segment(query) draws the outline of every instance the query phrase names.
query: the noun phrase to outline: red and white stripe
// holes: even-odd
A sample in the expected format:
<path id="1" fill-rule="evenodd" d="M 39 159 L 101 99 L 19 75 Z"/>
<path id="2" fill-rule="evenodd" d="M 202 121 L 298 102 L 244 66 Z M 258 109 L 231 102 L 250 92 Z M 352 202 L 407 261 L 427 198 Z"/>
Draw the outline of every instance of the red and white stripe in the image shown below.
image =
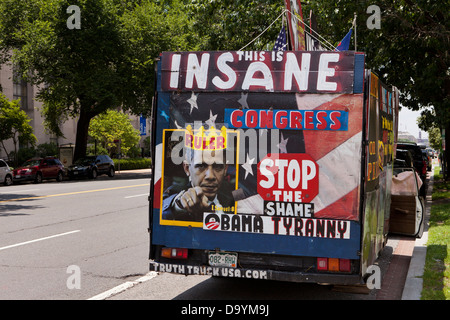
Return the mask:
<path id="1" fill-rule="evenodd" d="M 163 144 L 161 143 L 156 146 L 155 151 L 155 164 L 154 171 L 155 169 L 154 176 L 154 189 L 153 204 L 153 208 L 160 209 L 161 205 L 161 201 L 160 197 L 161 197 L 162 170 L 163 148 Z"/>
<path id="2" fill-rule="evenodd" d="M 315 217 L 354 220 L 358 220 L 359 196 L 359 191 L 361 176 L 362 135 L 363 99 L 363 94 L 355 95 L 344 94 L 340 95 L 297 95 L 298 108 L 302 110 L 340 110 L 348 112 L 348 131 L 304 131 L 305 152 L 314 158 L 319 166 L 319 193 L 313 200 L 315 207 Z"/>
<path id="3" fill-rule="evenodd" d="M 312 131 L 304 130 L 305 153 L 310 155 L 319 164 L 319 194 L 310 202 L 314 203 L 315 217 L 336 219 L 359 220 L 359 192 L 361 177 L 362 136 L 363 94 L 354 95 L 346 94 L 339 95 L 333 94 L 300 94 L 296 96 L 298 110 L 341 110 L 349 112 L 348 122 L 348 131 Z M 263 214 L 264 199 L 257 194 L 238 202 L 237 207 L 237 212 Z"/>

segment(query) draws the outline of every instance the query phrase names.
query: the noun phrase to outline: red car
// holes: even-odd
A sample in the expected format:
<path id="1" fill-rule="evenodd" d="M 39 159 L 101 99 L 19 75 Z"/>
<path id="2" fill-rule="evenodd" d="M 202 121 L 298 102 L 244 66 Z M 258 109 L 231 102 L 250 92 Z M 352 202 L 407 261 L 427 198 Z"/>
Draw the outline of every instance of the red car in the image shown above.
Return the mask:
<path id="1" fill-rule="evenodd" d="M 63 165 L 58 158 L 51 157 L 44 158 L 39 158 L 31 159 L 25 162 L 20 168 L 14 169 L 13 174 L 13 178 L 14 182 L 29 181 L 33 181 L 36 183 L 41 183 L 45 179 L 55 179 L 58 181 L 62 181 L 64 176 L 65 169 Z"/>

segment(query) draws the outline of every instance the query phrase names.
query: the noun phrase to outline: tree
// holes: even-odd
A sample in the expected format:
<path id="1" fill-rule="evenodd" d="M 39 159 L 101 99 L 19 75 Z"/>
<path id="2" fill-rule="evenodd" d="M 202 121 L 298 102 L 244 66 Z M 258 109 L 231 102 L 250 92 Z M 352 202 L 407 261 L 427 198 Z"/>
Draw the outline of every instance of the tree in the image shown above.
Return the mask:
<path id="1" fill-rule="evenodd" d="M 37 140 L 35 135 L 33 133 L 33 129 L 29 123 L 32 120 L 27 116 L 26 112 L 20 109 L 20 101 L 18 100 L 9 101 L 1 92 L 0 95 L 0 142 L 7 155 L 8 151 L 5 146 L 5 141 L 11 139 L 12 139 L 14 147 L 14 163 L 17 167 L 18 162 L 17 153 L 17 149 L 18 143 L 23 144 L 29 144 L 35 145 Z"/>
<path id="2" fill-rule="evenodd" d="M 162 50 L 187 48 L 189 42 L 183 40 L 187 32 L 190 21 L 183 10 L 181 1 L 140 1 L 126 2 L 119 0 L 83 0 L 77 1 L 80 11 L 81 29 L 68 29 L 67 20 L 70 16 L 66 10 L 73 2 L 65 0 L 3 0 L 0 4 L 0 60 L 7 60 L 12 51 L 12 60 L 19 69 L 23 78 L 32 83 L 41 86 L 36 97 L 44 103 L 43 113 L 48 129 L 60 135 L 59 124 L 69 117 L 78 117 L 74 159 L 82 157 L 86 154 L 89 124 L 91 119 L 107 110 L 119 107 L 137 114 L 150 114 L 153 91 L 152 79 L 154 72 L 154 61 Z"/>
<path id="3" fill-rule="evenodd" d="M 434 150 L 441 150 L 442 148 L 442 140 L 441 133 L 439 128 L 437 128 L 435 127 L 428 131 L 428 133 L 430 145 Z"/>
<path id="4" fill-rule="evenodd" d="M 44 115 L 50 129 L 58 134 L 58 123 L 66 117 L 78 117 L 75 159 L 85 155 L 89 123 L 92 118 L 108 109 L 120 107 L 136 114 L 149 115 L 153 92 L 154 61 L 163 50 L 238 50 L 257 37 L 285 8 L 282 0 L 239 0 L 235 1 L 185 0 L 132 1 L 112 0 L 81 0 L 77 2 L 81 10 L 81 29 L 68 29 L 66 23 L 69 16 L 66 10 L 72 2 L 67 0 L 1 0 L 0 5 L 0 61 L 5 60 L 13 49 L 13 60 L 22 71 L 22 76 L 33 83 L 42 85 L 38 96 L 44 103 Z M 304 17 L 308 25 L 308 14 L 311 9 L 317 17 L 319 33 L 336 46 L 348 31 L 356 13 L 358 50 L 367 53 L 366 63 L 384 82 L 398 87 L 401 93 L 401 105 L 414 110 L 433 109 L 435 116 L 429 115 L 430 122 L 450 133 L 450 74 L 449 70 L 450 24 L 449 1 L 411 0 L 378 0 L 375 4 L 381 8 L 381 29 L 369 29 L 366 24 L 369 14 L 365 11 L 374 2 L 363 0 L 307 0 L 302 2 Z M 271 49 L 281 25 L 280 20 L 245 50 Z M 446 145 L 450 146 L 450 135 L 446 134 Z M 446 150 L 447 160 L 450 164 L 450 150 Z"/>
<path id="5" fill-rule="evenodd" d="M 124 103 L 122 107 L 124 111 L 130 111 L 136 115 L 142 114 L 148 118 L 151 114 L 151 102 L 153 98 L 155 78 L 155 62 L 163 51 L 176 51 L 197 50 L 201 41 L 192 28 L 195 19 L 186 9 L 186 4 L 191 0 L 162 0 L 158 1 L 144 0 L 135 2 L 124 9 L 120 17 L 121 31 L 121 38 L 125 40 L 123 67 L 125 72 L 129 75 L 127 79 L 127 90 L 124 96 Z"/>
<path id="6" fill-rule="evenodd" d="M 449 0 L 441 1 L 417 0 L 379 0 L 375 1 L 361 0 L 307 0 L 302 2 L 304 20 L 309 26 L 309 11 L 316 15 L 319 34 L 336 47 L 352 26 L 352 22 L 356 13 L 357 49 L 366 53 L 366 65 L 386 83 L 397 87 L 401 94 L 400 99 L 401 105 L 413 110 L 421 110 L 427 119 L 420 128 L 426 131 L 434 126 L 450 132 L 450 56 L 448 52 L 450 45 L 450 9 Z M 193 0 L 190 9 L 198 18 L 194 25 L 195 30 L 203 37 L 202 48 L 208 50 L 238 50 L 260 34 L 278 15 L 284 7 L 283 1 L 268 0 L 258 1 L 245 0 L 233 1 L 225 0 L 221 1 Z M 249 46 L 245 50 L 260 50 L 272 45 L 281 24 L 281 20 Z M 373 11 L 366 12 L 370 5 L 377 5 L 381 11 L 380 29 L 368 29 L 367 22 Z M 450 148 L 446 149 L 446 158 L 450 164 Z M 446 145 L 450 147 L 450 134 L 446 134 Z M 353 41 L 350 50 L 354 50 Z"/>
<path id="7" fill-rule="evenodd" d="M 249 0 L 224 0 L 220 1 L 200 0 L 194 0 L 187 4 L 187 8 L 195 19 L 192 28 L 199 36 L 200 40 L 199 45 L 202 50 L 238 50 L 245 46 L 260 35 L 284 10 L 284 1 L 280 0 L 261 0 L 257 1 Z M 272 49 L 276 38 L 281 28 L 281 18 L 245 50 L 261 50 Z"/>
<path id="8" fill-rule="evenodd" d="M 120 140 L 120 153 L 127 154 L 130 149 L 138 144 L 140 137 L 140 132 L 133 127 L 127 115 L 121 112 L 111 110 L 107 110 L 106 112 L 96 116 L 92 120 L 89 129 L 89 136 L 100 142 L 103 147 L 110 151 L 110 155 L 112 150 L 118 151 L 118 145 L 115 141 Z"/>
<path id="9" fill-rule="evenodd" d="M 413 110 L 422 110 L 422 114 L 426 115 L 427 119 L 420 128 L 426 131 L 433 126 L 450 131 L 450 56 L 448 52 L 450 45 L 450 5 L 448 0 L 442 1 L 416 0 L 390 0 L 366 1 L 342 0 L 338 1 L 326 0 L 310 0 L 304 2 L 303 8 L 305 12 L 313 11 L 317 17 L 319 33 L 336 45 L 349 30 L 355 13 L 357 14 L 357 50 L 366 52 L 366 65 L 380 76 L 385 83 L 396 86 L 401 93 L 400 101 L 403 106 Z M 371 4 L 377 4 L 381 10 L 381 29 L 369 29 L 366 22 L 370 15 L 366 11 Z M 450 148 L 446 148 L 447 163 L 450 163 Z M 450 135 L 446 135 L 446 145 L 450 145 Z"/>

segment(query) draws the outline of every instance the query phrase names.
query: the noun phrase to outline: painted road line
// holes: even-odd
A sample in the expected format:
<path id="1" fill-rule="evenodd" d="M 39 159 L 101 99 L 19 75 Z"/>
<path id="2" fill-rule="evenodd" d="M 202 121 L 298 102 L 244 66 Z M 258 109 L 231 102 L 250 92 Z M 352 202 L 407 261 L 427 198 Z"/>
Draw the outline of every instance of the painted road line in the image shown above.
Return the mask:
<path id="1" fill-rule="evenodd" d="M 73 231 L 67 232 L 50 236 L 45 237 L 32 240 L 15 244 L 3 247 L 0 247 L 0 251 L 24 245 L 41 241 L 50 239 L 67 235 L 79 232 L 82 230 L 75 230 Z"/>
<path id="2" fill-rule="evenodd" d="M 28 197 L 12 199 L 4 200 L 0 201 L 0 203 L 15 201 L 31 200 L 38 199 L 53 197 L 63 196 L 88 193 L 94 192 L 98 192 L 114 190 L 129 188 L 145 186 L 149 186 L 148 182 L 147 184 L 132 185 L 130 186 L 115 187 L 102 189 L 88 190 L 67 193 L 55 194 L 40 196 Z"/>
<path id="3" fill-rule="evenodd" d="M 104 300 L 118 294 L 131 288 L 138 284 L 145 282 L 152 279 L 158 275 L 158 273 L 154 271 L 152 271 L 141 277 L 136 280 L 126 282 L 111 289 L 88 299 L 86 300 Z"/>
<path id="4" fill-rule="evenodd" d="M 127 199 L 137 197 L 143 196 L 147 196 L 150 194 L 146 193 L 144 194 L 140 194 L 136 195 L 126 196 L 123 198 Z"/>

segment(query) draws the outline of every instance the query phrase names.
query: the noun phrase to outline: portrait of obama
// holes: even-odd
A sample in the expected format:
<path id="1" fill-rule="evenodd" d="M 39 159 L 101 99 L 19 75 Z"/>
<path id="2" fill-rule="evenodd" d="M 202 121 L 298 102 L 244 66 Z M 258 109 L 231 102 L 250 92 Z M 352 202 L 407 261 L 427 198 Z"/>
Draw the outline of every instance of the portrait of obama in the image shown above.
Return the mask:
<path id="1" fill-rule="evenodd" d="M 187 178 L 187 184 L 183 185 L 172 185 L 164 191 L 163 198 L 163 207 L 162 218 L 169 220 L 193 221 L 202 222 L 204 212 L 229 213 L 234 209 L 234 202 L 231 185 L 227 178 L 228 165 L 224 163 L 225 150 L 199 150 L 186 148 L 186 158 L 182 164 L 184 172 Z"/>

